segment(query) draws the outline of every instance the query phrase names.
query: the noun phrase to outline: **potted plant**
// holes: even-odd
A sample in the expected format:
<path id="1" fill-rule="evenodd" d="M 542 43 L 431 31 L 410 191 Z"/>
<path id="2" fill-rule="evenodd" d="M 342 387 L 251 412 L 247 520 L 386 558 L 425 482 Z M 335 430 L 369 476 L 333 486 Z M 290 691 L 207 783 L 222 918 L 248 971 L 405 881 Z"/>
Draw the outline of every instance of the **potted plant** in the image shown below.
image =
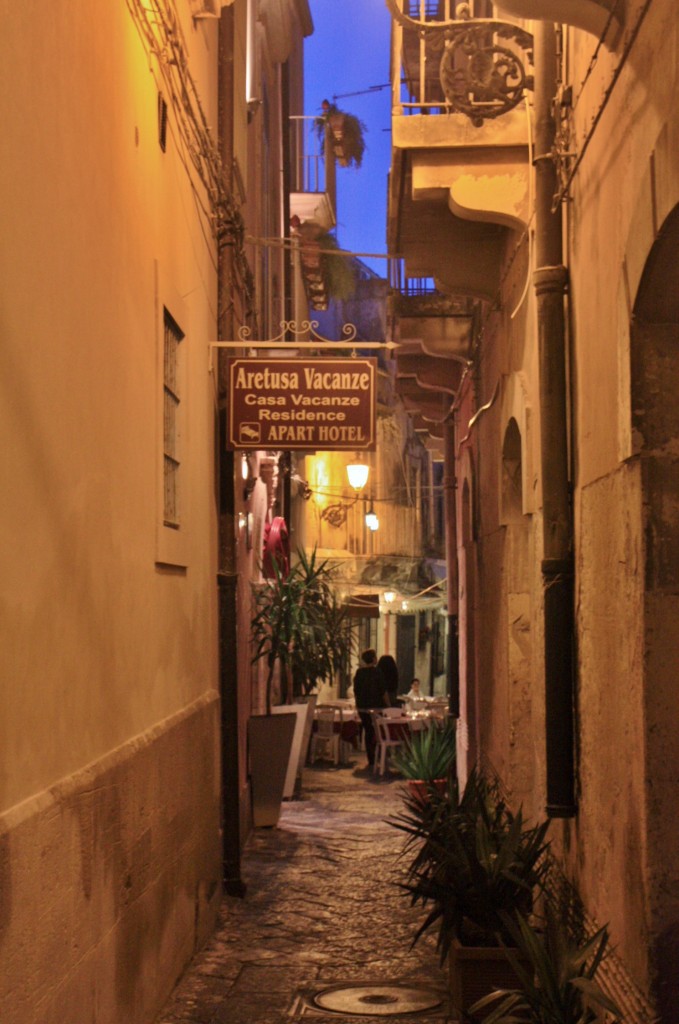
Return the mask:
<path id="1" fill-rule="evenodd" d="M 266 714 L 249 719 L 250 763 L 253 799 L 253 818 L 256 825 L 273 825 L 278 821 L 281 800 L 286 790 L 289 796 L 303 758 L 303 739 L 308 712 L 307 706 L 297 715 L 297 724 L 292 714 L 295 679 L 306 693 L 317 679 L 333 673 L 339 640 L 335 622 L 339 614 L 332 585 L 335 570 L 328 561 L 318 561 L 315 549 L 309 556 L 299 548 L 295 564 L 289 568 L 273 559 L 269 578 L 254 587 L 255 613 L 251 621 L 251 638 L 254 648 L 253 663 L 264 659 L 267 667 L 266 690 Z M 273 681 L 278 671 L 282 690 L 282 706 L 273 707 Z M 292 750 L 295 733 L 298 738 L 298 750 Z"/>
<path id="2" fill-rule="evenodd" d="M 315 120 L 316 129 L 319 139 L 323 141 L 328 137 L 335 156 L 341 166 L 352 166 L 360 168 L 365 150 L 364 134 L 367 130 L 366 125 L 356 116 L 343 111 L 334 104 L 324 99 L 322 106 L 322 115 Z"/>
<path id="3" fill-rule="evenodd" d="M 574 936 L 567 919 L 547 901 L 545 918 L 541 928 L 535 928 L 521 915 L 506 918 L 505 927 L 519 956 L 512 949 L 507 949 L 519 986 L 490 993 L 471 1007 L 471 1013 L 485 1013 L 485 1024 L 515 1024 L 519 1021 L 529 1024 L 593 1024 L 600 1019 L 600 1011 L 605 1011 L 620 1019 L 620 1009 L 602 990 L 596 978 L 606 952 L 608 932 L 605 926 L 590 935 Z"/>
<path id="4" fill-rule="evenodd" d="M 454 724 L 449 720 L 441 724 L 432 721 L 431 727 L 413 733 L 404 746 L 393 755 L 393 763 L 407 781 L 408 788 L 413 799 L 423 801 L 428 800 L 431 788 L 444 795 L 447 791 L 456 755 L 456 732 Z"/>
<path id="5" fill-rule="evenodd" d="M 475 768 L 470 775 L 460 799 L 454 789 L 444 797 L 432 792 L 428 803 L 408 796 L 405 812 L 392 823 L 407 833 L 405 852 L 415 850 L 402 887 L 410 895 L 412 906 L 422 906 L 427 912 L 414 937 L 414 942 L 434 925 L 438 928 L 437 945 L 442 964 L 449 957 L 452 1003 L 460 1013 L 468 1013 L 469 1007 L 494 987 L 508 987 L 515 981 L 512 964 L 504 953 L 512 938 L 506 927 L 505 916 L 519 910 L 528 915 L 532 909 L 534 893 L 542 887 L 547 869 L 547 821 L 531 827 L 524 822 L 522 812 L 512 813 L 500 793 L 498 783 Z"/>

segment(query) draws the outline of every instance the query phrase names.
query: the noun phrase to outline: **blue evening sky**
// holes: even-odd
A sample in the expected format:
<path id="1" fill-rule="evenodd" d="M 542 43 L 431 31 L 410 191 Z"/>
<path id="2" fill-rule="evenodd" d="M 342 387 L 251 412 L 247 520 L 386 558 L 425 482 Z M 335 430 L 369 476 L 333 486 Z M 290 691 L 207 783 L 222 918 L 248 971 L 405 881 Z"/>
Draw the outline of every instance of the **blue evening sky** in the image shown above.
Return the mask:
<path id="1" fill-rule="evenodd" d="M 367 127 L 365 152 L 361 169 L 337 167 L 337 237 L 341 247 L 356 252 L 386 253 L 386 202 L 391 143 L 390 127 L 391 97 L 390 87 L 367 93 L 374 86 L 387 85 L 390 79 L 389 56 L 391 19 L 384 0 L 309 0 L 315 30 L 305 41 L 305 115 L 320 114 L 322 100 L 326 98 L 342 109 L 357 116 Z M 387 261 L 382 259 L 363 261 L 383 277 L 387 277 Z M 343 96 L 353 92 L 365 94 Z"/>

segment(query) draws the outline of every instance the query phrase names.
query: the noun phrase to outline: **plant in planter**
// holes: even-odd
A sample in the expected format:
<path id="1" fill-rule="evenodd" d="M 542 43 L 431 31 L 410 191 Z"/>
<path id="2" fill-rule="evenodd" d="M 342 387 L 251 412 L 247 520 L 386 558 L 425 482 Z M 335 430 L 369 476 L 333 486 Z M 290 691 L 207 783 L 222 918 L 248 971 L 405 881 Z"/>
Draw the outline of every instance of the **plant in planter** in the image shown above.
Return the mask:
<path id="1" fill-rule="evenodd" d="M 261 584 L 254 585 L 255 613 L 251 621 L 251 637 L 254 649 L 253 662 L 265 659 L 267 666 L 266 695 L 266 715 L 251 716 L 249 723 L 250 770 L 253 796 L 253 818 L 255 825 L 276 825 L 283 794 L 294 782 L 300 758 L 294 755 L 293 741 L 295 734 L 304 735 L 304 725 L 297 714 L 275 714 L 272 702 L 273 681 L 276 670 L 280 670 L 285 705 L 292 711 L 294 679 L 307 691 L 318 677 L 332 674 L 339 644 L 337 623 L 340 613 L 331 584 L 335 569 L 326 561 L 318 562 L 315 549 L 309 557 L 299 548 L 296 562 L 290 569 L 276 558 L 271 561 L 268 578 Z"/>
<path id="2" fill-rule="evenodd" d="M 456 755 L 456 731 L 453 722 L 447 721 L 441 725 L 432 722 L 431 727 L 414 733 L 404 747 L 393 755 L 393 763 L 407 781 L 409 790 L 414 799 L 425 800 L 433 789 L 442 794 L 446 794 Z"/>
<path id="3" fill-rule="evenodd" d="M 336 658 L 343 656 L 343 634 L 340 628 L 345 612 L 338 606 L 332 586 L 334 567 L 326 560 L 318 562 L 315 549 L 308 557 L 302 549 L 298 549 L 296 563 L 286 572 L 275 560 L 272 565 L 273 575 L 262 584 L 255 584 L 255 614 L 251 622 L 251 636 L 254 646 L 253 662 L 266 658 L 268 669 L 266 686 L 267 714 L 271 713 L 273 680 L 276 667 L 280 667 L 285 702 L 292 703 L 295 678 L 304 692 L 308 692 L 319 678 L 332 675 Z"/>
<path id="4" fill-rule="evenodd" d="M 521 915 L 505 918 L 505 928 L 511 938 L 516 952 L 508 948 L 507 953 L 519 983 L 518 987 L 499 990 L 484 997 L 470 1008 L 472 1013 L 486 1011 L 485 1024 L 595 1024 L 603 1010 L 620 1019 L 620 1010 L 602 990 L 595 977 L 607 951 L 608 933 L 605 926 L 592 935 L 573 936 L 566 920 L 548 900 L 543 926 L 537 930 Z"/>
<path id="5" fill-rule="evenodd" d="M 322 115 L 315 119 L 315 126 L 319 140 L 324 141 L 328 132 L 334 153 L 341 166 L 353 166 L 360 168 L 365 150 L 365 144 L 364 135 L 367 130 L 366 125 L 359 118 L 342 110 L 325 99 L 322 104 Z"/>
<path id="6" fill-rule="evenodd" d="M 408 834 L 404 852 L 415 850 L 402 887 L 410 896 L 412 905 L 428 910 L 414 937 L 414 943 L 430 928 L 438 927 L 437 946 L 442 964 L 450 954 L 452 1001 L 460 1012 L 467 1012 L 469 1006 L 494 987 L 508 987 L 515 979 L 504 952 L 512 937 L 506 926 L 506 915 L 518 910 L 528 915 L 532 909 L 534 893 L 540 890 L 546 877 L 547 821 L 534 826 L 525 825 L 521 809 L 514 815 L 501 796 L 496 782 L 475 769 L 470 775 L 461 798 L 455 792 L 426 802 L 410 797 L 406 799 L 406 812 L 391 822 Z M 489 971 L 483 964 L 494 963 Z"/>

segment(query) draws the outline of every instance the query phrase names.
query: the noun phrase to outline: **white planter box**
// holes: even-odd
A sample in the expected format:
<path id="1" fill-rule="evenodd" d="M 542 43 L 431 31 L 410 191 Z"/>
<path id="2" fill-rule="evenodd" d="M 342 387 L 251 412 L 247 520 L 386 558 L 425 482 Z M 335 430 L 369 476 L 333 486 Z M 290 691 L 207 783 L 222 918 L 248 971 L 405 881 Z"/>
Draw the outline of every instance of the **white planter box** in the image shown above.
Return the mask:
<path id="1" fill-rule="evenodd" d="M 316 699 L 315 695 L 309 698 L 308 703 L 276 706 L 272 710 L 274 714 L 296 714 L 296 720 L 290 756 L 285 781 L 283 793 L 283 799 L 289 799 L 294 796 L 296 779 L 302 768 L 305 761 Z"/>

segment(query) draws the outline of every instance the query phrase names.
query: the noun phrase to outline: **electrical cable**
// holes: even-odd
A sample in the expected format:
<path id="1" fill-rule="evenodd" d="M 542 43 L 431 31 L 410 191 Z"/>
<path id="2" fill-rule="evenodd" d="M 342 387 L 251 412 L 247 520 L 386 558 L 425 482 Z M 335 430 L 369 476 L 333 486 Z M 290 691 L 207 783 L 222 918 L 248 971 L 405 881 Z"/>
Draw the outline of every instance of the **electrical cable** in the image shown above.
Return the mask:
<path id="1" fill-rule="evenodd" d="M 627 40 L 621 57 L 615 69 L 611 80 L 604 93 L 603 99 L 586 135 L 581 148 L 566 178 L 564 185 L 555 196 L 551 212 L 556 212 L 560 203 L 569 197 L 571 185 L 578 171 L 617 83 L 648 12 L 654 0 L 646 0 L 640 11 L 636 22 Z"/>
<path id="2" fill-rule="evenodd" d="M 127 6 L 148 56 L 155 58 L 156 70 L 149 60 L 149 69 L 160 92 L 167 94 L 174 115 L 173 120 L 179 134 L 178 139 L 171 124 L 179 156 L 186 170 L 198 209 L 209 224 L 213 239 L 220 248 L 228 244 L 233 247 L 234 257 L 248 304 L 253 304 L 254 278 L 243 248 L 244 224 L 238 203 L 226 184 L 220 155 L 203 108 L 197 86 L 190 72 L 186 46 L 173 0 L 147 0 L 148 6 L 138 0 L 127 0 Z M 194 184 L 191 168 L 197 175 L 206 193 L 209 209 Z"/>

